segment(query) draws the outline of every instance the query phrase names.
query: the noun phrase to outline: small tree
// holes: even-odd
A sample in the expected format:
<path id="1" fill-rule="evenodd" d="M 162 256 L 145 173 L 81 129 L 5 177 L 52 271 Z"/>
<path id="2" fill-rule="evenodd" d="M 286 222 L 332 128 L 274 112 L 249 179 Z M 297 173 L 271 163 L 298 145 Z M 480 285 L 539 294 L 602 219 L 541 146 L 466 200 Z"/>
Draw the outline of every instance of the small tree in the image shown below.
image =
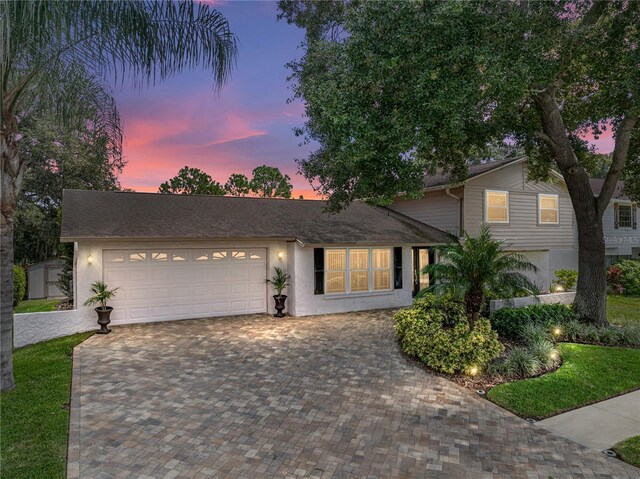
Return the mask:
<path id="1" fill-rule="evenodd" d="M 84 304 L 86 306 L 92 306 L 97 304 L 101 310 L 106 310 L 108 301 L 114 297 L 116 292 L 120 288 L 116 288 L 109 290 L 107 284 L 101 281 L 98 281 L 92 284 L 91 291 L 94 294 L 86 300 Z"/>
<path id="2" fill-rule="evenodd" d="M 291 198 L 292 188 L 289 175 L 283 175 L 278 168 L 264 165 L 255 168 L 252 172 L 253 177 L 250 183 L 251 191 L 262 197 L 270 197 Z"/>
<path id="3" fill-rule="evenodd" d="M 441 261 L 427 266 L 423 271 L 429 274 L 432 285 L 427 289 L 435 292 L 449 294 L 464 298 L 471 329 L 478 317 L 487 295 L 510 296 L 524 292 L 531 292 L 538 288 L 521 272 L 528 271 L 534 272 L 538 269 L 521 254 L 503 250 L 503 241 L 492 239 L 488 225 L 484 225 L 478 237 L 472 237 L 465 233 L 462 240 L 436 247 Z"/>
<path id="4" fill-rule="evenodd" d="M 271 279 L 267 279 L 266 282 L 267 284 L 271 284 L 277 292 L 277 296 L 282 296 L 282 292 L 289 284 L 288 282 L 291 277 L 283 268 L 274 267 L 275 273 Z"/>
<path id="5" fill-rule="evenodd" d="M 176 176 L 161 184 L 158 191 L 159 193 L 170 194 L 193 195 L 216 195 L 220 196 L 225 194 L 225 188 L 218 182 L 212 179 L 212 177 L 203 171 L 197 168 L 192 168 L 185 166 L 180 170 Z"/>
<path id="6" fill-rule="evenodd" d="M 229 178 L 224 186 L 226 193 L 232 196 L 244 196 L 250 193 L 250 183 L 247 177 L 243 174 L 233 173 Z"/>

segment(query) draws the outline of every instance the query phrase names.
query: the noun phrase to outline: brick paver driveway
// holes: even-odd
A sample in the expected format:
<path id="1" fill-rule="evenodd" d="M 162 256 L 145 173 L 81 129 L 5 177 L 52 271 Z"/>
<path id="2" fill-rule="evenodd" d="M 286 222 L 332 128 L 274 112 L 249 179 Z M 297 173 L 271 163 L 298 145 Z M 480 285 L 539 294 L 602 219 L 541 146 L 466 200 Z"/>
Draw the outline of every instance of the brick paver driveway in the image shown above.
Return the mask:
<path id="1" fill-rule="evenodd" d="M 120 327 L 107 336 L 93 336 L 75 350 L 68 477 L 98 478 L 229 477 L 233 478 L 306 477 L 445 478 L 578 478 L 640 477 L 640 470 L 537 428 L 443 379 L 431 375 L 407 362 L 399 353 L 393 338 L 390 311 L 278 320 L 264 315 Z"/>

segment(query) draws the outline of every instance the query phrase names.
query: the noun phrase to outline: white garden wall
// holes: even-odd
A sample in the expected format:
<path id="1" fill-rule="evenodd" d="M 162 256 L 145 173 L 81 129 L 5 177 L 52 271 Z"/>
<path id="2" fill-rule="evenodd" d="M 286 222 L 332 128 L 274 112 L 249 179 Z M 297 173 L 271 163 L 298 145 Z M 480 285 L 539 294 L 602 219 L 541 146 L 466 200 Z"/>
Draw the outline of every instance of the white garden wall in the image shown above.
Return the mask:
<path id="1" fill-rule="evenodd" d="M 97 329 L 99 327 L 96 322 L 96 313 L 90 308 L 83 308 L 79 310 L 41 312 L 14 314 L 14 347 L 17 348 L 47 340 L 72 334 Z"/>
<path id="2" fill-rule="evenodd" d="M 575 292 L 566 292 L 562 293 L 557 293 L 535 296 L 531 296 L 490 301 L 490 312 L 492 313 L 503 308 L 515 308 L 538 304 L 552 304 L 556 303 L 565 304 L 572 304 L 575 298 Z"/>

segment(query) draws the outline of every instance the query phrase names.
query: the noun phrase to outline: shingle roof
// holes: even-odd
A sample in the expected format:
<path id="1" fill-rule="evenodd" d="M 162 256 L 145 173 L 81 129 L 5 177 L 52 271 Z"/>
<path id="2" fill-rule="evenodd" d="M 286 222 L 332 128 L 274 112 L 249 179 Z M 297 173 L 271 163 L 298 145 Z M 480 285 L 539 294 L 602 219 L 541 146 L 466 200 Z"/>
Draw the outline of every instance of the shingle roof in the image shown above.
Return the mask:
<path id="1" fill-rule="evenodd" d="M 88 191 L 84 190 L 64 190 L 61 233 L 62 240 L 95 239 L 218 239 L 259 238 L 297 239 L 304 244 L 364 244 L 441 243 L 450 241 L 450 236 L 445 232 L 385 208 L 374 207 L 356 202 L 340 213 L 332 215 L 324 213 L 325 201 L 194 195 L 190 196 L 149 193 Z"/>
<path id="2" fill-rule="evenodd" d="M 590 182 L 592 190 L 595 196 L 599 196 L 603 186 L 605 180 L 598 178 L 590 178 Z M 630 198 L 623 193 L 624 183 L 623 181 L 618 181 L 612 199 L 628 199 Z"/>
<path id="3" fill-rule="evenodd" d="M 512 158 L 473 165 L 468 166 L 468 173 L 465 181 L 484 173 L 491 171 L 506 165 L 524 160 L 523 156 L 516 158 Z M 423 187 L 426 189 L 435 187 L 448 185 L 453 183 L 449 173 L 440 172 L 433 175 L 424 176 Z"/>

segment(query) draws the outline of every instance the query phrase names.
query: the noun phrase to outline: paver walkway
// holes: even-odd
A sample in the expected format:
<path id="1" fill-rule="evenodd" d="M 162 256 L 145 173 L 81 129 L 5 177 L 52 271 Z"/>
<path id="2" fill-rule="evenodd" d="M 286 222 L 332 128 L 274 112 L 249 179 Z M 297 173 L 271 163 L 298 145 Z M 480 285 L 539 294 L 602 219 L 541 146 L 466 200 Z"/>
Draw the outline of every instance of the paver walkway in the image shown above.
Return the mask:
<path id="1" fill-rule="evenodd" d="M 446 380 L 426 373 L 405 360 L 398 351 L 393 335 L 391 312 L 384 311 L 279 320 L 265 315 L 117 327 L 107 336 L 94 336 L 75 349 L 68 466 L 69 478 L 300 478 L 545 478 L 639 478 L 640 470 L 530 424 Z"/>
<path id="2" fill-rule="evenodd" d="M 592 449 L 601 450 L 609 449 L 618 442 L 633 436 L 640 435 L 640 390 L 588 406 L 564 413 L 539 422 L 537 424 L 554 433 L 571 439 Z"/>

